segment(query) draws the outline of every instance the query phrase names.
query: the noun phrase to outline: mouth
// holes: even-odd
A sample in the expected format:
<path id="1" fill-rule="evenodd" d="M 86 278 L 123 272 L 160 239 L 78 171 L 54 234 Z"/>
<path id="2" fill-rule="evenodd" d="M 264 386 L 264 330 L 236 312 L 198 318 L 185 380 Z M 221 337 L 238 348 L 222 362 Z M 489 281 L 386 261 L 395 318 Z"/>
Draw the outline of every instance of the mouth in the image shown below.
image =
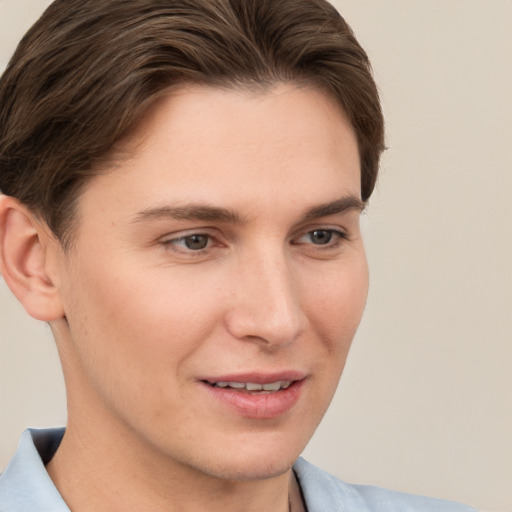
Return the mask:
<path id="1" fill-rule="evenodd" d="M 205 381 L 206 383 L 215 388 L 231 389 L 243 392 L 265 394 L 278 392 L 279 391 L 288 389 L 295 381 L 287 380 L 282 380 L 263 384 L 250 382 L 225 381 L 211 382 Z"/>
<path id="2" fill-rule="evenodd" d="M 215 403 L 221 404 L 222 410 L 230 410 L 237 415 L 247 418 L 256 419 L 268 419 L 280 417 L 292 410 L 303 394 L 306 375 L 298 372 L 284 372 L 279 374 L 269 375 L 253 374 L 225 376 L 214 378 L 201 379 L 201 382 Z"/>

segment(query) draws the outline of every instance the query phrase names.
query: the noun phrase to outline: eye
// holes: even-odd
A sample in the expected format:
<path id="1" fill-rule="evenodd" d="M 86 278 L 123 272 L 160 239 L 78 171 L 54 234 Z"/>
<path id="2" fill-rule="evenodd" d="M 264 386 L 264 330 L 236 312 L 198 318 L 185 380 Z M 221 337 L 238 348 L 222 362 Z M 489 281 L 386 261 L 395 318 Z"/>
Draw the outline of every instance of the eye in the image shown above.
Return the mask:
<path id="1" fill-rule="evenodd" d="M 347 238 L 345 233 L 336 230 L 326 229 L 315 229 L 304 234 L 294 243 L 299 244 L 326 245 L 333 246 L 343 238 Z"/>
<path id="2" fill-rule="evenodd" d="M 333 235 L 333 231 L 329 230 L 314 230 L 305 235 L 310 239 L 312 244 L 319 245 L 323 245 L 327 244 L 332 241 Z"/>
<path id="3" fill-rule="evenodd" d="M 211 238 L 209 235 L 201 234 L 192 234 L 163 242 L 167 245 L 171 245 L 181 249 L 185 249 L 191 251 L 200 251 L 205 249 L 209 246 L 211 242 Z"/>

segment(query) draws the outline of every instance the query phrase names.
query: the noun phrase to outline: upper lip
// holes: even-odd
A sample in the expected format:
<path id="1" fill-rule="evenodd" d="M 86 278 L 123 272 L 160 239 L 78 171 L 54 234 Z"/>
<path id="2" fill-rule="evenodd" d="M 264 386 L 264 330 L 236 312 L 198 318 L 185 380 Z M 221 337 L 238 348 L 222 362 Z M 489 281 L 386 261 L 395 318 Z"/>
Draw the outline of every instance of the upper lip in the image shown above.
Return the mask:
<path id="1" fill-rule="evenodd" d="M 287 370 L 273 373 L 255 372 L 248 372 L 233 374 L 228 374 L 216 376 L 210 376 L 200 379 L 201 381 L 205 381 L 212 384 L 219 382 L 233 382 L 262 384 L 268 384 L 280 381 L 298 381 L 302 380 L 307 376 L 304 372 L 293 370 Z"/>

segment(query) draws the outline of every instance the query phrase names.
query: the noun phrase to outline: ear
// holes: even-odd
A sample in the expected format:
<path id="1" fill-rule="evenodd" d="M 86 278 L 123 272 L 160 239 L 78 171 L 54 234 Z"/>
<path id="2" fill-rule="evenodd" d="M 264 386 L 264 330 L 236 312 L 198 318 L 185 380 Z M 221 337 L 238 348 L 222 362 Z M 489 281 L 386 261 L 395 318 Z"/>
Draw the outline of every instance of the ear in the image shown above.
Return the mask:
<path id="1" fill-rule="evenodd" d="M 57 254 L 61 249 L 59 243 L 44 224 L 38 221 L 32 212 L 17 200 L 9 196 L 0 195 L 0 271 L 8 286 L 24 307 L 28 314 L 36 319 L 48 322 L 63 317 L 64 313 L 58 289 L 55 283 Z"/>

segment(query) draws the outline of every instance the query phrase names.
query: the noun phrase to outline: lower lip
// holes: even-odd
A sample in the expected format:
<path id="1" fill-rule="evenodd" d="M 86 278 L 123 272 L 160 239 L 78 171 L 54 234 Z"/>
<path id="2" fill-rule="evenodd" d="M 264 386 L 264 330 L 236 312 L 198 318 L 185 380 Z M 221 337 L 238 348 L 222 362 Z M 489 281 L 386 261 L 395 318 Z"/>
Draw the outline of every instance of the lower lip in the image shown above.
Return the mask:
<path id="1" fill-rule="evenodd" d="M 259 419 L 270 419 L 279 417 L 289 411 L 298 402 L 304 381 L 294 381 L 291 386 L 286 389 L 282 389 L 276 392 L 256 392 L 252 393 L 231 388 L 220 388 L 214 387 L 206 383 L 202 383 L 213 396 L 222 403 L 226 405 L 237 414 L 246 418 Z"/>

